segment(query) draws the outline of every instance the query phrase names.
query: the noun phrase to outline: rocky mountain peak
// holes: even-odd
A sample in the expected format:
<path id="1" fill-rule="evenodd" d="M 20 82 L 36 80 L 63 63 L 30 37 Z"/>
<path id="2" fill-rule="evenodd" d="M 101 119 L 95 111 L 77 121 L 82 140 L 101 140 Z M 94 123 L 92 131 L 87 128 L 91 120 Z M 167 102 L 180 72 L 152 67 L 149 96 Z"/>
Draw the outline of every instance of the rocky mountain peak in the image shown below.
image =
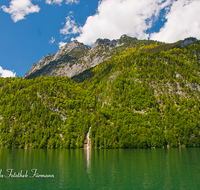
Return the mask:
<path id="1" fill-rule="evenodd" d="M 112 40 L 112 41 L 108 39 L 99 39 L 101 38 L 97 39 L 95 43 L 93 44 L 92 49 L 93 49 L 98 46 L 103 45 L 104 46 L 115 47 L 117 43 L 117 40 Z"/>
<path id="2" fill-rule="evenodd" d="M 43 66 L 49 63 L 50 60 L 51 62 L 51 60 L 54 56 L 54 54 L 47 54 L 46 58 L 44 55 L 42 58 L 38 63 L 40 66 Z"/>
<path id="3" fill-rule="evenodd" d="M 47 57 L 53 57 L 55 55 L 53 54 L 47 54 Z"/>
<path id="4" fill-rule="evenodd" d="M 60 59 L 62 55 L 67 54 L 71 51 L 76 48 L 87 48 L 85 47 L 89 48 L 87 46 L 82 43 L 81 43 L 76 40 L 72 40 L 74 41 L 71 41 L 67 43 L 58 50 L 58 51 L 52 60 L 52 61 Z"/>
<path id="5" fill-rule="evenodd" d="M 38 63 L 42 63 L 45 62 L 46 58 L 44 55 Z"/>
<path id="6" fill-rule="evenodd" d="M 66 52 L 68 52 L 77 47 L 84 46 L 84 44 L 77 41 L 78 40 L 74 40 L 69 42 L 64 46 L 60 48 Z"/>
<path id="7" fill-rule="evenodd" d="M 48 64 L 49 64 L 49 63 L 53 58 L 55 55 L 53 54 L 47 54 L 46 58 L 44 55 L 38 63 L 34 63 L 30 70 L 29 70 L 27 74 L 25 74 L 25 77 L 29 75 L 29 74 L 34 72 L 44 66 Z"/>
<path id="8" fill-rule="evenodd" d="M 100 39 L 97 39 L 95 43 L 93 45 L 91 51 L 92 52 L 100 51 L 101 50 L 109 48 L 108 49 L 110 50 L 115 47 L 116 47 L 117 43 L 117 40 L 102 39 L 98 38 Z"/>
<path id="9" fill-rule="evenodd" d="M 126 34 L 124 34 L 119 38 L 122 39 L 128 37 Z"/>
<path id="10" fill-rule="evenodd" d="M 137 41 L 137 38 L 133 38 L 128 36 L 125 34 L 121 36 L 117 43 L 117 46 L 123 45 L 127 45 L 128 46 L 135 41 Z"/>

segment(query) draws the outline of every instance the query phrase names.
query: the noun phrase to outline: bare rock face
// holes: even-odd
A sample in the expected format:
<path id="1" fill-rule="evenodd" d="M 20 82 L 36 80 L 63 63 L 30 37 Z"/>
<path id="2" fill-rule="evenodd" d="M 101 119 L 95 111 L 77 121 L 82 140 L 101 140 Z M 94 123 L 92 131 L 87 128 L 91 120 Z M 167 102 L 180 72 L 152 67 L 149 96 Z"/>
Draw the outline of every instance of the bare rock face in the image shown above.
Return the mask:
<path id="1" fill-rule="evenodd" d="M 38 76 L 70 76 L 74 74 L 74 72 L 71 73 L 71 69 L 69 68 L 77 62 L 77 60 L 90 50 L 90 48 L 82 43 L 77 42 L 79 41 L 74 40 L 67 43 L 65 46 L 61 47 L 55 55 L 52 54 L 48 54 L 47 57 L 43 56 L 41 60 L 37 63 L 34 63 L 30 70 L 28 72 L 25 76 L 25 78 L 32 78 Z"/>
<path id="2" fill-rule="evenodd" d="M 38 70 L 45 65 L 46 65 L 53 59 L 54 55 L 55 54 L 48 54 L 47 57 L 43 56 L 41 60 L 37 63 L 34 63 L 30 70 L 29 70 L 27 74 L 25 74 L 25 79 L 26 77 L 27 76 L 34 72 L 34 71 Z"/>
<path id="3" fill-rule="evenodd" d="M 116 46 L 117 42 L 117 40 L 112 40 L 112 41 L 108 39 L 97 39 L 95 43 L 93 45 L 92 49 L 93 51 L 96 47 L 100 46 L 104 46 L 111 47 L 111 48 Z"/>
<path id="4" fill-rule="evenodd" d="M 123 50 L 134 45 L 138 40 L 135 38 L 130 37 L 126 35 L 122 35 L 119 40 L 97 39 L 92 48 L 89 47 L 81 43 L 76 40 L 68 42 L 65 46 L 61 47 L 55 55 L 49 54 L 45 57 L 44 55 L 38 63 L 34 63 L 31 68 L 25 76 L 28 80 L 30 78 L 34 78 L 40 76 L 61 76 L 72 77 L 82 72 L 87 69 L 89 69 L 108 59 L 114 55 L 115 51 L 119 51 L 117 49 Z M 181 47 L 184 47 L 188 45 L 196 42 L 198 40 L 195 38 L 190 38 L 187 38 L 182 42 Z"/>
<path id="5" fill-rule="evenodd" d="M 181 47 L 184 47 L 191 44 L 197 42 L 195 41 L 199 41 L 195 38 L 192 37 L 188 38 L 184 39 L 184 40 L 181 45 Z"/>
<path id="6" fill-rule="evenodd" d="M 108 39 L 98 39 L 94 44 L 92 48 L 92 49 L 82 43 L 81 43 L 76 40 L 68 42 L 65 46 L 61 47 L 55 55 L 51 54 L 48 54 L 47 57 L 43 56 L 41 60 L 37 63 L 34 63 L 30 70 L 28 72 L 25 76 L 25 78 L 33 78 L 37 76 L 66 76 L 71 78 L 72 77 L 84 71 L 85 70 L 95 66 L 109 58 L 110 53 L 108 52 L 112 49 L 117 46 L 117 40 L 113 40 L 111 41 Z"/>
<path id="7" fill-rule="evenodd" d="M 76 40 L 73 41 L 71 41 L 66 44 L 66 45 L 61 47 L 53 58 L 52 61 L 57 60 L 60 58 L 61 58 L 61 56 L 66 54 L 70 52 L 72 50 L 79 47 L 81 48 L 81 47 L 85 48 L 83 47 L 88 47 L 86 46 L 82 43 L 80 43 Z"/>

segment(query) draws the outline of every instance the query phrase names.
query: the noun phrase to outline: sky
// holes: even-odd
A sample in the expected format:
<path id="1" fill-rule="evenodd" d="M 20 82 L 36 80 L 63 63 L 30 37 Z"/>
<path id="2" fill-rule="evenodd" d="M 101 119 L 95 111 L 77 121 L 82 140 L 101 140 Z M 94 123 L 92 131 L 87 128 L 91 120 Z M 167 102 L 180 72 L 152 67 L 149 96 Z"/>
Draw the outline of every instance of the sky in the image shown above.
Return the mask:
<path id="1" fill-rule="evenodd" d="M 97 38 L 118 39 L 124 34 L 141 39 L 150 39 L 170 43 L 189 37 L 195 37 L 200 40 L 200 0 L 94 0 L 90 1 L 86 0 L 0 0 L 0 77 L 23 77 L 29 70 L 34 63 L 39 61 L 44 56 L 50 53 L 55 54 L 61 46 L 72 40 L 77 40 L 91 47 Z"/>

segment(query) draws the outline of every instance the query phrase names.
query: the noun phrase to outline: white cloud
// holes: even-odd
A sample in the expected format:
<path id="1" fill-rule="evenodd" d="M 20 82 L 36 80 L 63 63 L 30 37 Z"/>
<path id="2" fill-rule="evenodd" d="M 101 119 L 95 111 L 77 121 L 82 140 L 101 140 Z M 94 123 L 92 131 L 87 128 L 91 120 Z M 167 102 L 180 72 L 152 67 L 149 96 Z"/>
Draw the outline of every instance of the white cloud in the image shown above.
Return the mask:
<path id="1" fill-rule="evenodd" d="M 78 4 L 79 2 L 79 0 L 66 0 L 66 4 L 74 4 L 72 3 Z"/>
<path id="2" fill-rule="evenodd" d="M 67 44 L 67 43 L 60 41 L 62 42 L 59 42 L 58 46 L 59 44 L 59 49 Z"/>
<path id="3" fill-rule="evenodd" d="M 46 4 L 52 4 L 52 1 L 50 0 L 46 0 Z"/>
<path id="4" fill-rule="evenodd" d="M 20 20 L 25 19 L 25 16 L 31 13 L 39 12 L 40 8 L 38 5 L 33 5 L 30 0 L 12 0 L 10 3 L 9 8 L 8 9 L 5 5 L 1 6 L 2 10 L 7 13 L 11 14 L 11 17 L 14 22 L 16 22 Z"/>
<path id="5" fill-rule="evenodd" d="M 46 4 L 53 5 L 51 4 L 56 4 L 61 5 L 61 4 L 63 0 L 46 0 Z"/>
<path id="6" fill-rule="evenodd" d="M 51 4 L 49 5 L 55 4 L 62 5 L 60 4 L 64 1 L 62 0 L 46 0 L 46 4 Z M 72 3 L 78 4 L 79 2 L 79 0 L 66 0 L 66 4 L 74 4 Z"/>
<path id="7" fill-rule="evenodd" d="M 97 38 L 101 38 L 116 39 L 120 37 L 121 35 L 126 34 L 130 36 L 136 37 L 139 39 L 148 39 L 149 35 L 144 32 L 152 26 L 153 18 L 158 18 L 160 10 L 172 3 L 172 0 L 166 0 L 164 3 L 163 0 L 121 0 L 103 0 L 99 2 L 98 9 L 96 14 L 87 18 L 85 25 L 81 29 L 81 34 L 75 39 L 86 44 L 91 45 L 95 42 Z M 151 21 L 147 24 L 146 19 L 148 19 Z"/>
<path id="8" fill-rule="evenodd" d="M 15 77 L 16 73 L 13 73 L 13 72 L 9 70 L 4 70 L 0 65 L 0 76 L 4 78 L 9 77 Z"/>
<path id="9" fill-rule="evenodd" d="M 71 18 L 73 16 L 67 16 L 66 18 L 66 22 L 64 28 L 62 29 L 60 29 L 60 33 L 66 35 L 72 34 L 76 34 L 81 32 L 80 27 L 78 27 L 74 19 L 73 21 Z"/>
<path id="10" fill-rule="evenodd" d="M 51 44 L 52 44 L 56 41 L 55 40 L 52 36 L 51 39 L 49 42 Z"/>
<path id="11" fill-rule="evenodd" d="M 158 33 L 154 33 L 151 35 L 151 39 L 156 40 L 168 42 L 175 42 L 191 36 L 193 37 L 200 38 L 200 18 L 199 13 L 200 1 L 198 0 L 179 0 L 174 2 L 171 8 L 166 17 L 167 21 L 162 29 Z"/>

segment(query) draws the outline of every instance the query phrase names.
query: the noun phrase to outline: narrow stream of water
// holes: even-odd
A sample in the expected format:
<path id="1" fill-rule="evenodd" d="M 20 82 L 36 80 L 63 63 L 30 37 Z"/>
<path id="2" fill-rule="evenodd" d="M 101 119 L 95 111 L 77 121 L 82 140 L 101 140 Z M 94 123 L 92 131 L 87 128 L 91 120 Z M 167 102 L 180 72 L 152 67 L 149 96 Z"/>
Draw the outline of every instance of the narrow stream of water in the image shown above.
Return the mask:
<path id="1" fill-rule="evenodd" d="M 89 138 L 90 134 L 90 131 L 91 127 L 90 127 L 88 132 L 87 135 L 87 149 L 91 148 L 90 147 L 90 136 Z"/>

